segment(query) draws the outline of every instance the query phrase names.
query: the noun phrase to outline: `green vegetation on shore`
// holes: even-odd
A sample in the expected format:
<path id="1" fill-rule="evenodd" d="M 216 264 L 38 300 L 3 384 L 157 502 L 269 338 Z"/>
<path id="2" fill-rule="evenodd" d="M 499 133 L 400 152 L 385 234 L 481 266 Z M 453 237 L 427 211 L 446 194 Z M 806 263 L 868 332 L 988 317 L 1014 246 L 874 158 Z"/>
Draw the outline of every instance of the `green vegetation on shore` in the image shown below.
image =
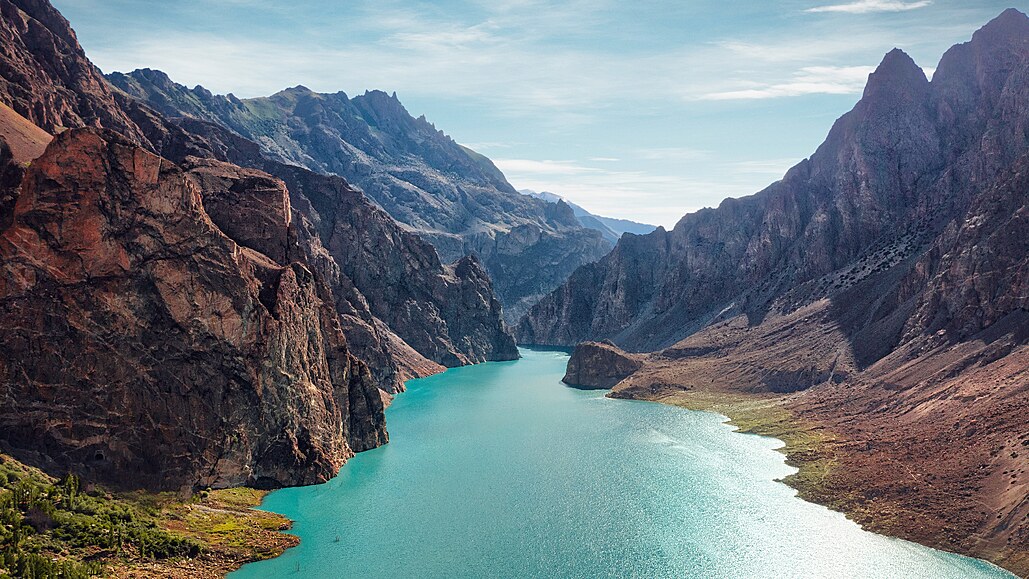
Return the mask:
<path id="1" fill-rule="evenodd" d="M 99 487 L 85 484 L 72 474 L 59 479 L 0 454 L 0 579 L 57 577 L 74 579 L 98 576 L 119 576 L 141 569 L 167 576 L 217 576 L 245 562 L 276 556 L 296 540 L 277 532 L 289 526 L 289 521 L 279 515 L 251 510 L 263 500 L 264 492 L 251 489 L 231 489 L 201 493 L 184 499 L 172 493 L 131 493 L 115 495 Z"/>

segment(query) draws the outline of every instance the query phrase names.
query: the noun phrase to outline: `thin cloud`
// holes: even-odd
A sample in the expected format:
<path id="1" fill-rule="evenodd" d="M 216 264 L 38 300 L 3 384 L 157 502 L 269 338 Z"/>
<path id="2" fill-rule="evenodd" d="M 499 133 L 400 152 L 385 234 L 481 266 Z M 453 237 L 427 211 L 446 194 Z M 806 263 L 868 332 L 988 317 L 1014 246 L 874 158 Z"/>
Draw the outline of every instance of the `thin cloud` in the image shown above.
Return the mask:
<path id="1" fill-rule="evenodd" d="M 785 82 L 751 86 L 734 90 L 713 92 L 701 96 L 699 100 L 748 100 L 790 97 L 817 94 L 856 94 L 862 91 L 869 75 L 876 68 L 871 66 L 852 66 L 846 67 L 824 66 L 802 67 L 791 79 Z"/>
<path id="2" fill-rule="evenodd" d="M 462 143 L 463 146 L 478 152 L 489 150 L 504 149 L 509 149 L 516 145 L 521 145 L 525 143 L 513 143 L 489 141 L 483 141 L 481 142 L 474 142 Z"/>
<path id="3" fill-rule="evenodd" d="M 710 157 L 710 151 L 686 147 L 662 147 L 660 148 L 653 148 L 641 149 L 636 152 L 637 157 L 645 160 L 656 161 L 695 161 Z"/>
<path id="4" fill-rule="evenodd" d="M 494 159 L 494 164 L 506 173 L 513 173 L 543 175 L 578 175 L 601 172 L 601 169 L 586 166 L 570 161 L 539 160 L 523 159 Z"/>
<path id="5" fill-rule="evenodd" d="M 919 9 L 932 5 L 932 0 L 922 0 L 911 2 L 892 0 L 861 0 L 855 2 L 814 7 L 804 11 L 810 13 L 838 13 L 861 14 L 880 12 L 898 12 Z"/>
<path id="6" fill-rule="evenodd" d="M 712 203 L 725 197 L 750 194 L 767 184 L 767 177 L 744 178 L 744 170 L 735 175 L 731 173 L 732 167 L 727 167 L 726 181 L 686 178 L 680 175 L 631 170 L 615 170 L 591 166 L 575 161 L 539 161 L 528 159 L 495 159 L 495 163 L 517 189 L 552 192 L 587 209 L 594 214 L 632 219 L 641 222 L 671 227 L 685 214 L 699 209 L 697 199 L 714 197 Z"/>

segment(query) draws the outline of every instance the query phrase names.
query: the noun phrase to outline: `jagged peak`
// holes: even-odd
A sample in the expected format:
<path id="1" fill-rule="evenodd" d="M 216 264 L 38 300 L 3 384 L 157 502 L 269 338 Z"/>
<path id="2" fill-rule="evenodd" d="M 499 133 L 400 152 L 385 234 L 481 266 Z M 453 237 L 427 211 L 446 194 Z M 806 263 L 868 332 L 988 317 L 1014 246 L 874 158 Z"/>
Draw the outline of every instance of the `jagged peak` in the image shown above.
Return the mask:
<path id="1" fill-rule="evenodd" d="M 869 98 L 881 93 L 891 93 L 928 90 L 929 81 L 924 71 L 909 55 L 899 48 L 895 48 L 886 54 L 874 72 L 870 75 L 864 91 L 864 99 Z"/>
<path id="2" fill-rule="evenodd" d="M 304 85 L 298 84 L 298 85 L 284 89 L 279 92 L 284 93 L 294 93 L 301 94 L 312 93 L 313 91 Z"/>
<path id="3" fill-rule="evenodd" d="M 1014 8 L 1008 8 L 973 34 L 972 41 L 993 41 L 1020 38 L 1024 39 L 1029 37 L 1029 16 Z"/>
<path id="4" fill-rule="evenodd" d="M 366 90 L 364 94 L 354 99 L 355 104 L 363 101 L 369 105 L 372 110 L 376 111 L 376 114 L 385 114 L 397 118 L 412 117 L 405 107 L 398 98 L 395 91 L 391 95 L 382 90 L 375 89 L 371 90 Z"/>
<path id="5" fill-rule="evenodd" d="M 366 96 L 371 95 L 377 98 L 381 98 L 390 100 L 394 101 L 398 103 L 400 102 L 397 95 L 396 90 L 391 93 L 376 89 L 370 91 L 366 91 Z"/>
<path id="6" fill-rule="evenodd" d="M 974 79 L 983 79 L 997 75 L 1007 76 L 1013 58 L 1018 61 L 1025 62 L 1029 43 L 1029 16 L 1013 8 L 1006 10 L 975 32 L 969 42 L 956 45 L 947 50 L 940 61 L 933 79 L 934 85 L 943 86 L 982 82 Z"/>
<path id="7" fill-rule="evenodd" d="M 151 85 L 155 85 L 164 88 L 168 88 L 178 86 L 166 73 L 158 69 L 144 68 L 138 68 L 127 73 L 115 72 L 106 75 L 109 79 L 116 77 L 125 77 L 133 80 L 137 82 L 144 82 Z"/>
<path id="8" fill-rule="evenodd" d="M 298 102 L 303 97 L 320 97 L 319 93 L 316 93 L 304 85 L 296 85 L 296 86 L 285 88 L 267 98 L 270 99 L 294 103 Z"/>
<path id="9" fill-rule="evenodd" d="M 373 89 L 371 90 L 366 90 L 363 97 L 371 102 L 376 102 L 389 103 L 399 107 L 404 108 L 397 95 L 395 90 L 391 94 L 379 89 Z"/>
<path id="10" fill-rule="evenodd" d="M 899 48 L 895 48 L 886 54 L 874 73 L 877 74 L 906 77 L 908 76 L 925 78 L 924 72 L 907 53 Z"/>
<path id="11" fill-rule="evenodd" d="M 138 68 L 128 73 L 129 76 L 153 79 L 170 80 L 170 77 L 165 73 L 159 69 L 143 68 Z"/>

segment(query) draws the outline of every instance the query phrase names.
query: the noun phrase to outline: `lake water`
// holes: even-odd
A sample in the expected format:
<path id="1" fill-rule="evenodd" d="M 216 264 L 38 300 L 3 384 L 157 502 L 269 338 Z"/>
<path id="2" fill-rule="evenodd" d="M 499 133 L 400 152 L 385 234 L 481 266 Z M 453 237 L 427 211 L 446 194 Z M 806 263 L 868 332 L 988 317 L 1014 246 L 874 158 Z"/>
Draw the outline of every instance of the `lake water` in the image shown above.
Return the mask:
<path id="1" fill-rule="evenodd" d="M 274 577 L 666 577 L 787 578 L 838 577 L 987 578 L 1012 576 L 987 563 L 866 532 L 840 514 L 796 498 L 793 490 L 775 481 L 794 471 L 774 449 L 782 445 L 778 440 L 734 433 L 721 416 L 650 403 L 605 399 L 602 392 L 573 390 L 560 383 L 568 356 L 563 352 L 523 350 L 523 360 L 454 369 L 433 377 L 412 381 L 387 412 L 391 443 L 353 458 L 330 483 L 282 490 L 269 494 L 262 508 L 289 516 L 302 543 L 279 558 L 248 565 L 230 576 L 234 579 Z"/>

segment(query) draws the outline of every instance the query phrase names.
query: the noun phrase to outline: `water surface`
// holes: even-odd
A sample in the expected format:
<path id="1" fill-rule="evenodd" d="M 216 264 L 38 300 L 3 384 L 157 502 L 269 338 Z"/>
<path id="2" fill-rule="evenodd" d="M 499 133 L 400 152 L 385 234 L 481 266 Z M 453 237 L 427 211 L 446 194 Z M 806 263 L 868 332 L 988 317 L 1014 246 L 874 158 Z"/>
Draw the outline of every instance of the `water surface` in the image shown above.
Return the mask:
<path id="1" fill-rule="evenodd" d="M 796 498 L 793 490 L 775 481 L 794 471 L 774 449 L 782 445 L 775 439 L 734 433 L 721 416 L 650 403 L 605 399 L 602 392 L 573 390 L 560 383 L 568 356 L 562 352 L 523 350 L 523 360 L 454 369 L 433 377 L 412 381 L 387 412 L 391 443 L 353 458 L 335 479 L 323 485 L 280 490 L 269 495 L 262 508 L 289 516 L 302 543 L 279 558 L 248 565 L 230 576 L 234 579 L 266 577 L 770 577 L 919 577 L 967 579 L 1013 577 L 988 563 L 865 532 L 839 514 Z"/>

